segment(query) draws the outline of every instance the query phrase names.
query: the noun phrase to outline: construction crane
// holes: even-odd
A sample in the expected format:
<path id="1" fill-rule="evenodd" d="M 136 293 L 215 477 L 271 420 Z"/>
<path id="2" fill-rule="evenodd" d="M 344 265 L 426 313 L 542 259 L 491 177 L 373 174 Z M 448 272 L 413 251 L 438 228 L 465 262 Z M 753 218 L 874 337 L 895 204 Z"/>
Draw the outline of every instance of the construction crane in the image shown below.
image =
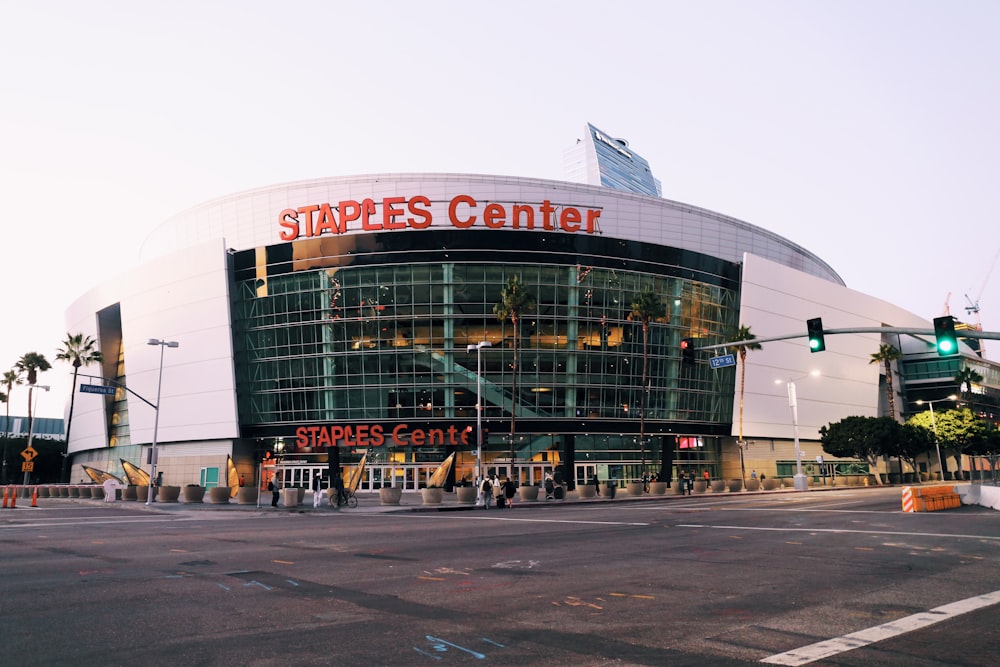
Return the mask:
<path id="1" fill-rule="evenodd" d="M 1000 247 L 999 247 L 990 264 L 983 282 L 976 296 L 975 300 L 971 299 L 967 293 L 965 297 L 969 304 L 965 309 L 966 313 L 975 316 L 975 330 L 982 331 L 982 325 L 980 315 L 980 308 L 979 301 L 987 286 L 993 271 L 1000 257 Z M 980 354 L 985 356 L 984 346 L 983 345 L 984 341 L 980 339 Z"/>

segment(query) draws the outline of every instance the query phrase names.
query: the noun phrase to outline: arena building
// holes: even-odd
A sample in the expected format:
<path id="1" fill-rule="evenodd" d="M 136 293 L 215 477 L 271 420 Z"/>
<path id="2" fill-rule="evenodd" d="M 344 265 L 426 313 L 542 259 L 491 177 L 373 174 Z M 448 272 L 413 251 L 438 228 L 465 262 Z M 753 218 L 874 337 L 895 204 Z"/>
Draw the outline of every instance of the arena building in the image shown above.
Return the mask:
<path id="1" fill-rule="evenodd" d="M 741 476 L 741 465 L 784 479 L 820 454 L 818 428 L 847 416 L 885 414 L 879 367 L 868 362 L 884 339 L 879 333 L 829 336 L 825 353 L 811 355 L 805 341 L 805 320 L 822 316 L 826 327 L 931 327 L 930 321 L 847 287 L 832 268 L 813 253 L 763 228 L 695 206 L 600 185 L 500 176 L 416 173 L 326 178 L 259 188 L 205 203 L 164 222 L 144 242 L 142 266 L 81 296 L 67 313 L 67 329 L 96 337 L 105 360 L 97 374 L 119 386 L 115 396 L 78 395 L 69 450 L 76 480 L 83 465 L 116 472 L 122 459 L 143 465 L 155 440 L 165 484 L 217 483 L 230 455 L 246 479 L 264 482 L 277 471 L 286 484 L 306 484 L 312 475 L 349 467 L 369 453 L 364 488 L 393 483 L 417 489 L 449 453 L 456 453 L 455 479 L 474 477 L 481 423 L 483 464 L 490 470 L 533 484 L 552 471 L 571 484 L 637 479 L 645 472 L 675 478 L 681 471 L 719 479 Z M 699 348 L 731 341 L 742 324 L 761 339 L 801 332 L 801 338 L 768 343 L 748 354 L 745 367 L 721 364 L 703 351 L 692 365 L 683 362 L 680 342 L 690 337 Z M 521 316 L 518 329 L 494 313 L 512 279 L 517 279 L 535 305 Z M 652 292 L 665 309 L 647 332 L 631 313 L 638 294 Z M 934 339 L 907 338 L 910 359 L 934 356 Z M 975 359 L 999 386 L 994 367 L 963 347 L 963 358 Z M 640 188 L 660 188 L 646 166 Z M 909 403 L 900 401 L 896 416 L 903 417 Z M 790 411 L 789 384 L 798 398 Z"/>

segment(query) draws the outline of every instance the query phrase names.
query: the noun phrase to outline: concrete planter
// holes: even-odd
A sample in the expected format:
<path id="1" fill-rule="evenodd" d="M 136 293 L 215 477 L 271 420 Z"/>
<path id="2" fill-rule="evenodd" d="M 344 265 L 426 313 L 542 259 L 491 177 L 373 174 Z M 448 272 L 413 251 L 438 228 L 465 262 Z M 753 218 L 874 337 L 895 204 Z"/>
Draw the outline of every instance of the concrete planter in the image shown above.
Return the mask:
<path id="1" fill-rule="evenodd" d="M 145 486 L 136 486 L 136 500 L 139 502 L 147 502 L 149 499 L 149 487 Z M 157 497 L 157 487 L 152 487 L 152 500 L 155 501 Z"/>
<path id="2" fill-rule="evenodd" d="M 760 485 L 759 480 L 755 479 L 748 479 L 746 483 L 746 487 L 747 491 L 757 491 L 760 489 Z"/>
<path id="3" fill-rule="evenodd" d="M 460 504 L 475 504 L 477 496 L 477 489 L 472 486 L 463 486 L 461 487 L 456 487 L 455 489 L 457 500 Z"/>
<path id="4" fill-rule="evenodd" d="M 724 480 L 712 480 L 710 484 L 713 493 L 720 493 L 726 491 L 726 484 Z"/>
<path id="5" fill-rule="evenodd" d="M 518 494 L 522 502 L 531 502 L 538 501 L 539 487 L 535 486 L 527 486 L 523 485 L 518 488 Z"/>
<path id="6" fill-rule="evenodd" d="M 437 505 L 443 502 L 443 488 L 421 488 L 422 501 L 424 505 Z"/>
<path id="7" fill-rule="evenodd" d="M 76 486 L 70 486 L 69 489 L 69 497 L 76 498 L 80 497 L 80 487 Z"/>
<path id="8" fill-rule="evenodd" d="M 596 488 L 592 485 L 584 485 L 582 486 L 577 486 L 576 489 L 579 498 L 583 499 L 588 498 L 596 498 Z"/>
<path id="9" fill-rule="evenodd" d="M 50 494 L 50 487 L 46 486 L 38 486 L 38 496 L 42 498 L 50 497 L 49 492 Z"/>
<path id="10" fill-rule="evenodd" d="M 231 496 L 231 489 L 227 486 L 222 487 L 213 487 L 208 489 L 209 503 L 218 504 L 228 504 Z"/>
<path id="11" fill-rule="evenodd" d="M 743 481 L 740 479 L 731 479 L 728 483 L 728 491 L 734 493 L 742 491 L 743 487 Z"/>
<path id="12" fill-rule="evenodd" d="M 604 490 L 604 497 L 608 499 L 614 499 L 617 491 L 617 484 L 607 483 Z"/>
<path id="13" fill-rule="evenodd" d="M 162 503 L 178 503 L 181 487 L 177 486 L 164 486 L 158 487 L 157 492 L 158 490 L 156 501 Z"/>
<path id="14" fill-rule="evenodd" d="M 695 480 L 693 488 L 693 493 L 699 494 L 706 493 L 708 486 L 707 482 L 703 479 Z"/>
<path id="15" fill-rule="evenodd" d="M 258 489 L 255 487 L 239 487 L 236 498 L 237 504 L 246 505 L 253 505 L 257 503 L 258 499 Z"/>
<path id="16" fill-rule="evenodd" d="M 642 482 L 629 482 L 626 487 L 626 491 L 627 495 L 632 496 L 642 496 L 644 493 L 644 487 Z"/>
<path id="17" fill-rule="evenodd" d="M 395 505 L 399 505 L 401 500 L 402 488 L 400 487 L 383 487 L 379 489 L 379 494 L 380 504 L 384 506 Z"/>
<path id="18" fill-rule="evenodd" d="M 665 482 L 650 482 L 650 495 L 665 495 L 668 487 L 668 484 Z"/>
<path id="19" fill-rule="evenodd" d="M 89 497 L 93 499 L 104 499 L 104 491 L 103 487 L 95 485 L 95 486 L 89 488 Z"/>
<path id="20" fill-rule="evenodd" d="M 184 503 L 202 503 L 207 489 L 203 486 L 193 485 L 195 486 L 187 486 L 183 487 L 183 492 L 182 499 Z"/>
<path id="21" fill-rule="evenodd" d="M 124 501 L 137 501 L 137 486 L 128 485 L 122 489 L 121 499 Z"/>
<path id="22" fill-rule="evenodd" d="M 775 490 L 779 487 L 780 483 L 778 479 L 772 478 L 766 478 L 763 483 L 763 487 L 765 491 Z"/>

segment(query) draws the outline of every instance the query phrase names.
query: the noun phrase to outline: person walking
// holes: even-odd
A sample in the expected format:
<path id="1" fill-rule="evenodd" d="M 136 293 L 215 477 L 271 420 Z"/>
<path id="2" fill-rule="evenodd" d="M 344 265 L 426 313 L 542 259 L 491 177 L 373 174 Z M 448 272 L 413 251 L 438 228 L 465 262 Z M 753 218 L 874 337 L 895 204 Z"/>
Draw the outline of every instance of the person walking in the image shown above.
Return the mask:
<path id="1" fill-rule="evenodd" d="M 592 483 L 595 491 L 595 495 L 599 497 L 600 495 L 600 483 L 599 478 L 596 474 L 592 479 Z"/>
<path id="2" fill-rule="evenodd" d="M 516 486 L 512 479 L 509 476 L 503 484 L 503 493 L 506 499 L 506 504 L 508 508 L 513 508 L 513 498 L 516 493 Z"/>
<path id="3" fill-rule="evenodd" d="M 314 509 L 319 508 L 321 503 L 322 495 L 322 479 L 320 473 L 316 473 L 313 479 L 312 487 L 313 491 L 313 505 Z"/>
<path id="4" fill-rule="evenodd" d="M 272 492 L 272 496 L 271 507 L 277 507 L 279 502 L 280 494 L 280 490 L 278 481 L 275 475 L 268 483 L 268 490 Z"/>
<path id="5" fill-rule="evenodd" d="M 480 501 L 485 510 L 489 508 L 494 499 L 493 486 L 488 476 L 482 482 L 480 489 Z"/>

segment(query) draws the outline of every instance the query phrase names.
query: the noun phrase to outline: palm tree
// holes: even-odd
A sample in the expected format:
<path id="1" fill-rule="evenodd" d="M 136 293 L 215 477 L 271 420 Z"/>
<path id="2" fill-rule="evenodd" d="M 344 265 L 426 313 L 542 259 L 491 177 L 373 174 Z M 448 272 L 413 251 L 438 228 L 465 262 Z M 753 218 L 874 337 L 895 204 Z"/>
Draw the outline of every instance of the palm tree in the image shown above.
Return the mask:
<path id="1" fill-rule="evenodd" d="M 892 362 L 901 358 L 902 354 L 899 349 L 890 344 L 881 344 L 878 352 L 870 355 L 869 365 L 884 363 L 886 380 L 886 388 L 889 411 L 889 415 L 892 419 L 896 420 L 896 415 L 894 403 L 894 396 L 892 376 Z"/>
<path id="2" fill-rule="evenodd" d="M 28 402 L 28 415 L 29 433 L 31 433 L 33 425 L 32 399 L 34 387 L 37 383 L 37 379 L 38 373 L 50 370 L 51 366 L 45 356 L 36 352 L 30 352 L 23 355 L 16 363 L 16 368 L 24 373 L 29 387 Z"/>
<path id="3" fill-rule="evenodd" d="M 510 429 L 510 460 L 513 464 L 514 454 L 515 419 L 518 400 L 517 395 L 518 354 L 519 324 L 522 314 L 529 312 L 535 308 L 536 302 L 534 297 L 522 284 L 519 276 L 514 275 L 509 278 L 505 287 L 501 289 L 500 301 L 494 305 L 493 312 L 497 319 L 511 322 L 513 331 L 512 399 Z"/>
<path id="4" fill-rule="evenodd" d="M 646 472 L 645 465 L 645 439 L 644 426 L 646 410 L 646 401 L 648 389 L 648 363 L 649 329 L 650 323 L 654 321 L 662 321 L 666 313 L 666 308 L 660 300 L 660 296 L 647 287 L 634 296 L 629 306 L 631 310 L 627 317 L 628 321 L 636 321 L 640 322 L 643 335 L 643 355 L 642 376 L 640 396 L 640 436 L 641 458 L 641 472 L 644 478 Z"/>
<path id="5" fill-rule="evenodd" d="M 2 471 L 2 483 L 7 484 L 7 471 L 6 462 L 7 446 L 10 435 L 10 405 L 9 400 L 12 393 L 13 386 L 23 384 L 23 379 L 21 370 L 15 366 L 13 369 L 4 372 L 2 379 L 2 385 L 6 387 L 5 399 L 6 405 L 6 413 L 3 456 Z"/>
<path id="6" fill-rule="evenodd" d="M 63 347 L 57 351 L 56 360 L 69 362 L 74 367 L 70 407 L 66 427 L 65 435 L 67 447 L 67 455 L 63 459 L 62 482 L 68 482 L 69 462 L 68 449 L 70 438 L 78 376 L 78 372 L 81 366 L 85 366 L 102 361 L 101 352 L 96 349 L 97 341 L 89 336 L 85 336 L 81 333 L 73 334 L 67 333 L 66 340 L 62 342 Z"/>
<path id="7" fill-rule="evenodd" d="M 741 324 L 732 342 L 744 343 L 735 347 L 740 360 L 741 371 L 738 431 L 738 446 L 740 454 L 741 475 L 744 487 L 746 483 L 746 477 L 743 450 L 744 445 L 743 428 L 746 359 L 748 351 L 762 349 L 761 344 L 754 342 L 756 335 L 752 333 L 750 327 Z"/>
<path id="8" fill-rule="evenodd" d="M 966 397 L 966 403 L 967 407 L 971 408 L 971 402 L 972 384 L 977 384 L 982 382 L 984 377 L 974 369 L 968 366 L 965 366 L 955 375 L 954 380 L 959 386 L 960 390 Z M 955 457 L 958 462 L 958 472 L 962 473 L 961 456 L 961 451 L 959 450 Z"/>

